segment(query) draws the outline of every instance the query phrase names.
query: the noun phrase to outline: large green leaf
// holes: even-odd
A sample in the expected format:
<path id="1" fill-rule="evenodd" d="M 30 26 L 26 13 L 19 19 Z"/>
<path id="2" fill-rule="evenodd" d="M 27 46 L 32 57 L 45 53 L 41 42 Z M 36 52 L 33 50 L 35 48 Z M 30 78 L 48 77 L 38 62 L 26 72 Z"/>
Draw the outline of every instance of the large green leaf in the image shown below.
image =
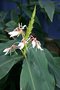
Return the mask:
<path id="1" fill-rule="evenodd" d="M 55 7 L 53 2 L 49 0 L 44 0 L 46 1 L 42 0 L 39 0 L 39 6 L 40 4 L 41 8 L 44 8 L 48 16 L 51 21 L 53 20 L 54 10 L 55 12 Z"/>
<path id="2" fill-rule="evenodd" d="M 45 53 L 49 63 L 49 68 L 50 66 L 51 71 L 54 75 L 56 80 L 56 87 L 57 85 L 60 89 L 60 57 L 53 57 L 49 51 L 47 50 L 45 50 Z"/>
<path id="3" fill-rule="evenodd" d="M 54 90 L 54 86 L 55 84 L 54 79 L 50 73 L 49 74 L 48 67 L 47 58 L 45 56 L 44 51 L 42 51 L 34 49 L 30 49 L 28 52 L 26 59 L 24 61 L 21 74 L 20 83 L 20 89 L 23 90 Z"/>
<path id="4" fill-rule="evenodd" d="M 12 56 L 5 55 L 7 56 L 3 55 L 1 56 L 0 57 L 0 79 L 2 79 L 6 74 L 7 76 L 8 71 L 9 72 L 13 65 L 17 63 L 22 57 L 23 56 L 15 55 L 10 55 Z"/>

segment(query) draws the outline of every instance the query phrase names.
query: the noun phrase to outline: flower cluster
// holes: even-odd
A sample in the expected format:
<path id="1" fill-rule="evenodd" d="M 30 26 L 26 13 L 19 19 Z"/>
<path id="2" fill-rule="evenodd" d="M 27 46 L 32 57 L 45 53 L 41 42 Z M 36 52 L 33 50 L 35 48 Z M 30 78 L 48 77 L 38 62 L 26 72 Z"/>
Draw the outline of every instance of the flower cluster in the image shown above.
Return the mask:
<path id="1" fill-rule="evenodd" d="M 37 49 L 43 50 L 41 47 L 41 43 L 35 38 L 31 35 L 32 46 L 33 48 L 37 47 Z"/>
<path id="2" fill-rule="evenodd" d="M 29 43 L 31 44 L 34 49 L 36 47 L 38 49 L 43 50 L 41 47 L 41 43 L 34 37 L 31 35 L 30 36 L 26 41 L 24 37 L 22 38 L 21 43 L 20 41 L 18 45 L 14 45 L 14 43 L 11 47 L 4 49 L 3 53 L 4 51 L 6 56 L 7 54 L 12 52 L 16 50 L 17 49 L 18 49 L 22 50 L 25 46 L 26 45 Z M 23 27 L 21 23 L 21 25 L 19 24 L 17 28 L 16 28 L 11 32 L 7 33 L 11 36 L 10 37 L 18 36 L 23 33 L 24 33 L 23 29 L 27 26 L 25 24 Z"/>
<path id="3" fill-rule="evenodd" d="M 23 30 L 26 26 L 27 25 L 22 26 L 22 22 L 20 26 L 20 24 L 18 24 L 18 28 L 17 26 L 13 31 L 8 33 L 10 36 L 10 37 L 19 36 L 19 35 L 24 33 Z"/>

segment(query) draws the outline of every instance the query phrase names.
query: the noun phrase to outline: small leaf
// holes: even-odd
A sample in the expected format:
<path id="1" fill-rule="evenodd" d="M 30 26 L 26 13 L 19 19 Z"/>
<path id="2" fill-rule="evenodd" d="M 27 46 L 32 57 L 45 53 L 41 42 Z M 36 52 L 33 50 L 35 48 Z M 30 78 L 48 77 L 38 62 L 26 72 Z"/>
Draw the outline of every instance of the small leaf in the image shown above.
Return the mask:
<path id="1" fill-rule="evenodd" d="M 12 31 L 17 25 L 18 24 L 14 21 L 13 20 L 9 21 L 7 24 L 6 22 L 7 30 L 8 30 Z"/>
<path id="2" fill-rule="evenodd" d="M 53 21 L 53 17 L 55 9 L 54 3 L 52 1 L 48 0 L 42 1 L 44 0 L 39 0 L 39 5 L 40 3 L 41 8 L 44 8 L 50 20 Z"/>

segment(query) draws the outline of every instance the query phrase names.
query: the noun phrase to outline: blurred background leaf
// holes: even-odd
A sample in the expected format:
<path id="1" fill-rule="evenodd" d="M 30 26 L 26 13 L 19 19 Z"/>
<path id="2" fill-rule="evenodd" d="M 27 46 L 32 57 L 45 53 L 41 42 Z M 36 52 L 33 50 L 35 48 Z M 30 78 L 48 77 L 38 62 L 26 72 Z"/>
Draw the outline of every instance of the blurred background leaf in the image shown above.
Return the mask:
<path id="1" fill-rule="evenodd" d="M 45 9 L 46 12 L 50 20 L 53 21 L 54 11 L 55 13 L 55 8 L 54 4 L 51 0 L 47 0 L 43 1 L 44 0 L 39 0 L 40 7 Z"/>
<path id="2" fill-rule="evenodd" d="M 49 51 L 47 50 L 45 50 L 45 52 L 48 62 L 50 70 L 50 71 L 54 76 L 56 81 L 56 85 L 59 89 L 60 87 L 60 57 L 53 57 Z"/>

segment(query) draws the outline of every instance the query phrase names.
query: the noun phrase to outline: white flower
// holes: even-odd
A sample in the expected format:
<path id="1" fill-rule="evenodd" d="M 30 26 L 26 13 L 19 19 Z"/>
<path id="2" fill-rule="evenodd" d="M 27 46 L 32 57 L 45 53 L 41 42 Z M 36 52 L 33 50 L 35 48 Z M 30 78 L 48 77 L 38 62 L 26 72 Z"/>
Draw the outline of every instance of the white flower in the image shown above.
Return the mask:
<path id="1" fill-rule="evenodd" d="M 17 31 L 14 31 L 7 33 L 11 36 L 9 37 L 13 37 L 19 35 L 19 32 Z"/>
<path id="2" fill-rule="evenodd" d="M 23 29 L 27 26 L 25 25 L 21 27 L 23 28 L 21 29 Z"/>
<path id="3" fill-rule="evenodd" d="M 23 33 L 24 33 L 23 30 L 26 26 L 25 24 L 23 27 L 21 23 L 21 25 L 19 24 L 18 23 L 18 27 L 17 27 L 12 31 L 8 33 L 10 36 L 11 37 L 18 36 Z"/>
<path id="4" fill-rule="evenodd" d="M 34 48 L 36 45 L 36 43 L 34 39 L 32 42 L 32 47 Z"/>
<path id="5" fill-rule="evenodd" d="M 18 23 L 18 27 L 23 29 L 27 26 L 25 25 L 22 26 L 22 22 L 21 24 L 19 23 Z"/>
<path id="6" fill-rule="evenodd" d="M 37 40 L 35 39 L 37 38 L 33 38 L 32 42 L 32 46 L 33 48 L 37 47 L 37 49 L 43 50 L 41 47 L 41 43 Z"/>
<path id="7" fill-rule="evenodd" d="M 28 41 L 27 41 L 23 38 L 19 44 L 18 43 L 18 47 L 21 51 L 24 47 L 26 43 L 27 45 Z"/>
<path id="8" fill-rule="evenodd" d="M 11 48 L 6 48 L 6 50 L 5 48 L 3 52 L 5 52 L 4 56 L 5 55 L 7 55 L 10 51 Z"/>
<path id="9" fill-rule="evenodd" d="M 36 45 L 38 49 L 43 50 L 41 47 L 41 44 L 38 40 L 36 44 Z"/>
<path id="10" fill-rule="evenodd" d="M 17 46 L 16 45 L 12 45 L 12 46 L 3 50 L 3 52 L 4 52 L 6 53 L 3 55 L 7 55 L 8 53 L 12 54 L 10 53 L 15 51 L 16 48 L 17 50 Z"/>
<path id="11" fill-rule="evenodd" d="M 22 42 L 21 41 L 18 45 L 18 46 L 21 51 L 24 47 L 24 43 Z"/>

